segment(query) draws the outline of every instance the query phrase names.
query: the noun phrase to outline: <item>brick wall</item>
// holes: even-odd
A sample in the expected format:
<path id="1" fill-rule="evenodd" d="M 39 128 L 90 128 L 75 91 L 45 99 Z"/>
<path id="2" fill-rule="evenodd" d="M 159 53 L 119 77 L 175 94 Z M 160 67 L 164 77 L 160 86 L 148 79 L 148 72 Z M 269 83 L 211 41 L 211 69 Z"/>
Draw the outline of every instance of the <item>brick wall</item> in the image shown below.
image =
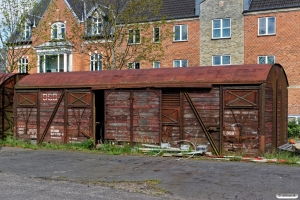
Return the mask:
<path id="1" fill-rule="evenodd" d="M 200 44 L 199 31 L 200 33 L 199 20 L 200 19 L 194 19 L 190 20 L 185 20 L 170 22 L 170 23 L 166 28 L 162 29 L 162 34 L 164 34 L 164 30 L 168 29 L 169 30 L 173 30 L 173 26 L 176 25 L 184 25 L 184 24 L 188 25 L 188 40 L 186 41 L 173 41 L 172 37 L 167 39 L 163 41 L 162 46 L 163 44 L 165 55 L 160 59 L 161 63 L 161 68 L 173 67 L 173 61 L 176 60 L 180 60 L 184 59 L 188 60 L 188 66 L 190 67 L 195 66 L 199 66 L 200 64 L 200 49 L 199 51 Z M 145 65 L 145 68 L 152 68 L 152 64 Z"/>
<path id="2" fill-rule="evenodd" d="M 246 13 L 244 20 L 245 20 L 245 64 L 254 64 L 258 62 L 258 56 L 263 55 L 271 55 L 275 56 L 275 62 L 280 64 L 284 67 L 289 83 L 288 94 L 289 92 L 288 101 L 288 114 L 300 114 L 300 72 L 299 68 L 300 64 L 300 59 L 298 59 L 300 43 L 300 10 L 278 10 L 276 11 L 272 11 L 261 13 Z M 258 36 L 258 18 L 263 17 L 271 17 L 276 16 L 276 34 L 267 36 Z"/>

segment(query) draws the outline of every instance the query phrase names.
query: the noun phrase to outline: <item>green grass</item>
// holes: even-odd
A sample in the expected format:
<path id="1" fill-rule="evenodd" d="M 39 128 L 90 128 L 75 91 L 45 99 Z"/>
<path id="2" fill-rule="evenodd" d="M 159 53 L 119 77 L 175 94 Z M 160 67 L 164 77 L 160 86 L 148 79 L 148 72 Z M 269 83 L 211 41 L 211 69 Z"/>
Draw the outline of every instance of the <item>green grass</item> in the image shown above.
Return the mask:
<path id="1" fill-rule="evenodd" d="M 297 164 L 295 163 L 300 162 L 300 156 L 293 152 L 283 151 L 274 151 L 270 153 L 267 153 L 263 154 L 263 158 L 264 157 L 267 159 L 276 159 L 278 160 L 277 163 L 290 164 Z"/>
<path id="2" fill-rule="evenodd" d="M 4 146 L 17 147 L 32 149 L 36 150 L 37 149 L 67 150 L 82 151 L 104 153 L 112 155 L 143 155 L 143 153 L 138 150 L 139 146 L 133 147 L 126 143 L 122 145 L 116 145 L 108 143 L 102 144 L 96 149 L 94 146 L 93 140 L 91 139 L 85 141 L 80 143 L 69 143 L 65 144 L 55 143 L 44 143 L 36 145 L 31 143 L 30 141 L 26 141 L 19 139 L 17 139 L 11 136 L 7 136 L 5 140 L 0 140 L 0 146 Z M 274 151 L 272 152 L 263 154 L 261 156 L 267 159 L 275 159 L 279 160 L 275 163 L 291 164 L 295 164 L 300 162 L 300 155 L 293 152 L 281 151 Z M 235 152 L 230 159 L 232 161 L 241 161 L 242 154 Z M 161 150 L 159 151 L 151 151 L 147 154 L 150 155 L 160 156 L 165 152 Z"/>
<path id="3" fill-rule="evenodd" d="M 105 153 L 113 155 L 130 154 L 137 154 L 139 153 L 137 149 L 133 148 L 128 144 L 122 145 L 118 145 L 108 144 L 110 143 L 103 144 L 97 149 L 94 148 L 94 144 L 93 139 L 89 139 L 83 142 L 79 143 L 69 143 L 65 144 L 57 143 L 44 143 L 36 145 L 31 143 L 30 141 L 25 141 L 11 136 L 7 136 L 4 140 L 0 140 L 0 145 L 2 146 L 19 147 L 27 149 L 43 149 L 62 150 L 66 150 L 85 151 L 98 152 Z"/>
<path id="4" fill-rule="evenodd" d="M 113 155 L 130 154 L 137 153 L 137 151 L 134 151 L 131 146 L 127 144 L 123 145 L 114 145 L 107 143 L 106 144 L 102 144 L 99 149 L 101 152 Z"/>

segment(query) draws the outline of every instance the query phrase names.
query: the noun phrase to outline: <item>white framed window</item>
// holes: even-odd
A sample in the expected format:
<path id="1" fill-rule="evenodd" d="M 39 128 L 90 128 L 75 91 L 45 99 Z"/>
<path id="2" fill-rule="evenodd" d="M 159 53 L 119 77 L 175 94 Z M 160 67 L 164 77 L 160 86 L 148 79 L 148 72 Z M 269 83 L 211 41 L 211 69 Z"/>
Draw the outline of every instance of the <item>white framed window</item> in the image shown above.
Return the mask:
<path id="1" fill-rule="evenodd" d="M 188 60 L 174 60 L 173 62 L 173 66 L 176 68 L 177 67 L 187 67 L 188 65 Z"/>
<path id="2" fill-rule="evenodd" d="M 187 41 L 188 39 L 188 25 L 175 25 L 174 28 L 174 41 Z"/>
<path id="3" fill-rule="evenodd" d="M 21 39 L 26 40 L 30 39 L 32 31 L 31 28 L 30 24 L 27 22 L 24 23 L 23 32 L 23 38 Z"/>
<path id="4" fill-rule="evenodd" d="M 264 18 L 258 18 L 258 35 L 274 35 L 276 32 L 276 21 L 275 17 L 266 17 Z"/>
<path id="5" fill-rule="evenodd" d="M 215 55 L 213 56 L 212 57 L 212 65 L 230 65 L 231 63 L 231 56 L 229 55 Z"/>
<path id="6" fill-rule="evenodd" d="M 90 70 L 93 71 L 98 71 L 102 70 L 102 55 L 100 54 L 92 54 L 90 57 Z"/>
<path id="7" fill-rule="evenodd" d="M 258 64 L 274 64 L 275 62 L 275 56 L 258 56 Z"/>
<path id="8" fill-rule="evenodd" d="M 154 29 L 153 27 L 153 42 L 155 43 L 159 43 L 160 41 L 160 28 L 159 27 L 155 27 Z"/>
<path id="9" fill-rule="evenodd" d="M 99 18 L 93 18 L 92 30 L 92 34 L 97 35 L 101 34 L 103 32 L 103 28 L 101 19 Z"/>
<path id="10" fill-rule="evenodd" d="M 140 69 L 140 63 L 138 62 L 132 62 L 128 63 L 128 69 Z"/>
<path id="11" fill-rule="evenodd" d="M 61 39 L 65 39 L 66 28 L 64 23 L 60 22 L 57 22 L 51 25 L 51 38 L 53 39 L 57 39 L 57 40 Z"/>
<path id="12" fill-rule="evenodd" d="M 222 19 L 216 19 L 212 20 L 212 37 L 213 39 L 226 38 L 230 38 L 231 36 L 231 19 L 229 18 L 226 18 Z"/>
<path id="13" fill-rule="evenodd" d="M 28 73 L 28 58 L 24 58 L 24 57 L 20 59 L 19 58 L 18 65 L 18 72 L 21 73 Z"/>
<path id="14" fill-rule="evenodd" d="M 153 64 L 153 68 L 160 68 L 160 61 L 154 61 Z"/>
<path id="15" fill-rule="evenodd" d="M 128 44 L 139 44 L 140 42 L 140 30 L 137 29 L 135 30 L 130 29 L 129 32 Z"/>

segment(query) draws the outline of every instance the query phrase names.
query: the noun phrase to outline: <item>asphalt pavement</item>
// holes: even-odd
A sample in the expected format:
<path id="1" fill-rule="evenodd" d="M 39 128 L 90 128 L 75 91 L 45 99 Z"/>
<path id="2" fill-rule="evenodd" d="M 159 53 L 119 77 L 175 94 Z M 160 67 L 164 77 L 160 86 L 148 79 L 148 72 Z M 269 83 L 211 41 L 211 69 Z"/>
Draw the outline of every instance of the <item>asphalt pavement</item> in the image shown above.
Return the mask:
<path id="1" fill-rule="evenodd" d="M 172 157 L 130 156 L 113 155 L 55 150 L 33 150 L 7 147 L 3 147 L 0 151 L 0 199 L 81 199 L 197 199 L 204 200 L 209 199 L 213 200 L 224 199 L 267 200 L 278 199 L 276 195 L 300 194 L 300 165 L 290 165 L 243 162 L 235 162 L 211 160 L 187 159 L 178 160 Z M 142 184 L 150 180 L 157 180 L 161 182 L 156 185 L 157 191 Z"/>

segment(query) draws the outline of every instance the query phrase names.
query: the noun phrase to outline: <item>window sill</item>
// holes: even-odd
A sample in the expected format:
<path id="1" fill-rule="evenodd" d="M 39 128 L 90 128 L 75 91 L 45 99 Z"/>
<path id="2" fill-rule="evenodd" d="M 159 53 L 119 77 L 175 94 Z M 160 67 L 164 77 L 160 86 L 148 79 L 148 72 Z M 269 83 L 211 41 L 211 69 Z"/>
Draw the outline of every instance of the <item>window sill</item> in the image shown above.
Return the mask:
<path id="1" fill-rule="evenodd" d="M 188 42 L 188 40 L 173 40 L 174 43 L 179 42 Z"/>
<path id="2" fill-rule="evenodd" d="M 106 38 L 107 39 L 113 37 L 113 35 L 102 35 L 104 34 L 100 35 L 102 34 L 97 35 L 99 34 L 92 35 L 94 34 L 90 34 L 83 36 L 83 39 L 88 40 L 92 40 L 105 39 Z"/>
<path id="3" fill-rule="evenodd" d="M 262 35 L 258 35 L 258 37 L 271 36 L 276 36 L 276 34 L 260 34 Z"/>
<path id="4" fill-rule="evenodd" d="M 139 45 L 142 43 L 127 43 L 128 46 Z"/>
<path id="5" fill-rule="evenodd" d="M 225 40 L 223 39 L 227 40 L 225 39 L 231 39 L 231 37 L 221 37 L 219 38 L 211 38 L 211 40 Z"/>
<path id="6" fill-rule="evenodd" d="M 232 64 L 224 64 L 216 65 L 212 64 L 212 66 L 228 66 Z"/>

